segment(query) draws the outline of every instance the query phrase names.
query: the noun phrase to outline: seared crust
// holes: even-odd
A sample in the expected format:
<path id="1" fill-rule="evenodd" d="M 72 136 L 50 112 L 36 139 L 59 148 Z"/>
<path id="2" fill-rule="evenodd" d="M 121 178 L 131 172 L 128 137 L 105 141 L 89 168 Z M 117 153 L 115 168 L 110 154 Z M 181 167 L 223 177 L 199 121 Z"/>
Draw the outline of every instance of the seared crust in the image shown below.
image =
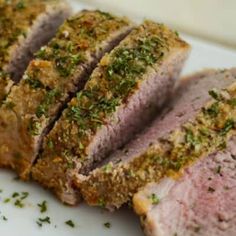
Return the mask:
<path id="1" fill-rule="evenodd" d="M 95 67 L 98 59 L 118 41 L 122 39 L 129 31 L 132 24 L 126 19 L 114 17 L 109 14 L 98 11 L 83 11 L 66 21 L 60 28 L 56 35 L 47 46 L 41 48 L 36 55 L 36 59 L 31 62 L 26 71 L 23 78 L 18 85 L 15 85 L 12 89 L 0 111 L 1 122 L 0 143 L 0 162 L 1 166 L 11 167 L 17 171 L 22 178 L 27 178 L 32 164 L 37 156 L 41 144 L 41 140 L 54 121 L 69 98 L 72 94 L 82 88 L 87 78 L 87 74 Z"/>
<path id="2" fill-rule="evenodd" d="M 72 179 L 72 174 L 85 173 L 90 169 L 94 162 L 99 161 L 99 154 L 92 150 L 91 144 L 100 128 L 111 123 L 115 120 L 114 114 L 123 103 L 124 107 L 131 95 L 136 93 L 143 81 L 147 80 L 150 68 L 158 68 L 162 62 L 168 57 L 169 53 L 180 48 L 188 50 L 189 46 L 184 42 L 174 33 L 164 26 L 147 20 L 144 24 L 134 29 L 111 53 L 104 56 L 101 61 L 99 66 L 95 69 L 84 89 L 69 103 L 68 107 L 44 141 L 44 150 L 33 170 L 33 178 L 38 180 L 42 185 L 53 189 L 60 198 L 64 201 L 63 197 L 64 193 L 71 192 L 73 196 Z M 107 146 L 112 144 L 107 143 Z"/>
<path id="3" fill-rule="evenodd" d="M 70 14 L 70 10 L 68 6 L 65 2 L 57 0 L 42 1 L 36 0 L 28 0 L 24 1 L 14 0 L 12 1 L 3 1 L 0 5 L 0 95 L 0 102 L 2 101 L 10 90 L 13 83 L 11 80 L 17 82 L 21 79 L 22 75 L 34 53 L 53 36 L 58 27 L 63 21 Z"/>
<path id="4" fill-rule="evenodd" d="M 109 208 L 118 208 L 125 203 L 142 187 L 151 182 L 157 182 L 165 176 L 172 176 L 177 177 L 183 168 L 189 165 L 201 157 L 218 150 L 224 149 L 226 141 L 235 134 L 235 122 L 236 108 L 234 103 L 236 100 L 236 83 L 225 90 L 219 91 L 210 91 L 212 98 L 202 109 L 193 120 L 184 123 L 181 127 L 174 130 L 169 134 L 164 137 L 159 138 L 155 144 L 150 147 L 143 153 L 133 158 L 129 161 L 124 161 L 117 164 L 113 163 L 109 163 L 104 166 L 93 171 L 82 183 L 78 181 L 78 185 L 81 189 L 82 195 L 89 204 L 94 205 L 100 205 Z M 225 76 L 229 76 L 230 72 L 226 72 Z M 233 81 L 233 77 L 228 81 Z"/>

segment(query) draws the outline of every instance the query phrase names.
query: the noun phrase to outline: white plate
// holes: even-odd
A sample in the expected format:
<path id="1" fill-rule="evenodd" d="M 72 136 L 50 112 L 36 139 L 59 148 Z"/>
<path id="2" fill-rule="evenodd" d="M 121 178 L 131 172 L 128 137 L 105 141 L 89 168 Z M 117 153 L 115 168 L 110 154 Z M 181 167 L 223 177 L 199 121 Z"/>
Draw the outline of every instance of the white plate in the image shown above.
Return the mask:
<path id="1" fill-rule="evenodd" d="M 46 236 L 107 236 L 142 236 L 143 234 L 139 225 L 139 220 L 132 212 L 132 210 L 124 209 L 118 211 L 114 213 L 109 213 L 97 208 L 91 208 L 83 204 L 77 207 L 70 207 L 64 206 L 59 202 L 49 193 L 33 183 L 24 183 L 14 180 L 14 174 L 5 170 L 1 170 L 0 177 L 0 187 L 3 191 L 0 195 L 0 235 L 5 236 L 37 236 L 41 235 Z M 211 67 L 224 68 L 236 66 L 236 53 L 224 48 L 220 48 L 214 45 L 186 36 L 183 37 L 193 46 L 192 53 L 184 71 L 184 74 L 193 72 L 200 69 Z M 21 209 L 14 206 L 14 202 L 4 203 L 3 200 L 9 197 L 15 192 L 29 192 L 29 197 L 25 200 L 26 206 Z M 43 218 L 47 216 L 50 217 L 52 223 L 39 228 L 36 222 L 39 217 Z M 44 200 L 48 201 L 48 211 L 42 215 L 36 205 Z M 75 223 L 75 228 L 71 228 L 63 222 L 72 219 Z M 85 6 L 78 4 L 73 1 L 74 10 L 78 10 Z M 103 227 L 106 222 L 111 222 L 111 228 Z M 3 215 L 7 217 L 8 221 L 4 221 L 2 217 Z"/>

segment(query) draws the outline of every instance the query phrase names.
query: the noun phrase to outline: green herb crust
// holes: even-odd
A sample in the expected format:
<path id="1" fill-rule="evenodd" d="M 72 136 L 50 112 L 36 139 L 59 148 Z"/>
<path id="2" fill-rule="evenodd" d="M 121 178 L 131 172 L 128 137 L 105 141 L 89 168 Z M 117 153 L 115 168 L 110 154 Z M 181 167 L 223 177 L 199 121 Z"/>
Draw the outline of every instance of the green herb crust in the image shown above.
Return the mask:
<path id="1" fill-rule="evenodd" d="M 68 173 L 74 172 L 79 172 L 79 168 L 90 164 L 92 158 L 88 154 L 91 141 L 101 126 L 106 124 L 113 119 L 113 115 L 120 105 L 125 103 L 130 96 L 137 91 L 139 84 L 145 80 L 145 75 L 149 69 L 158 67 L 169 54 L 170 49 L 175 48 L 188 47 L 188 45 L 177 37 L 176 34 L 163 25 L 155 23 L 147 20 L 144 24 L 136 28 L 111 53 L 104 56 L 100 62 L 100 64 L 94 71 L 84 89 L 74 97 L 53 129 L 46 138 L 44 145 L 44 152 L 33 169 L 33 177 L 40 180 L 41 184 L 54 189 L 59 192 L 71 187 L 67 177 Z M 51 174 L 49 179 L 43 172 L 49 172 L 49 169 Z M 54 148 L 52 150 L 47 143 L 53 144 Z"/>
<path id="2" fill-rule="evenodd" d="M 209 92 L 212 99 L 199 113 L 193 120 L 186 123 L 180 128 L 174 131 L 165 139 L 150 147 L 144 154 L 133 159 L 129 162 L 115 164 L 109 163 L 109 168 L 101 168 L 94 171 L 86 180 L 79 184 L 84 198 L 90 205 L 98 205 L 102 202 L 104 207 L 119 207 L 130 199 L 137 190 L 146 184 L 152 182 L 157 182 L 165 176 L 178 176 L 182 169 L 198 159 L 218 150 L 225 149 L 227 140 L 236 133 L 236 107 L 233 102 L 236 97 L 236 83 L 221 92 L 213 90 Z"/>
<path id="3" fill-rule="evenodd" d="M 7 140 L 0 141 L 0 164 L 3 166 L 10 166 L 21 174 L 22 178 L 27 177 L 32 163 L 38 152 L 39 147 L 37 143 L 40 137 L 45 130 L 54 120 L 67 101 L 70 95 L 82 88 L 87 78 L 87 73 L 95 66 L 96 58 L 106 50 L 106 44 L 111 41 L 116 39 L 127 32 L 131 27 L 131 23 L 127 20 L 123 18 L 119 18 L 99 11 L 83 11 L 69 19 L 62 25 L 53 39 L 36 54 L 36 59 L 31 62 L 26 71 L 23 78 L 18 85 L 13 86 L 11 93 L 7 97 L 6 104 L 15 104 L 15 106 L 3 106 L 0 112 L 1 119 L 7 121 L 0 127 L 2 135 L 8 135 Z"/>

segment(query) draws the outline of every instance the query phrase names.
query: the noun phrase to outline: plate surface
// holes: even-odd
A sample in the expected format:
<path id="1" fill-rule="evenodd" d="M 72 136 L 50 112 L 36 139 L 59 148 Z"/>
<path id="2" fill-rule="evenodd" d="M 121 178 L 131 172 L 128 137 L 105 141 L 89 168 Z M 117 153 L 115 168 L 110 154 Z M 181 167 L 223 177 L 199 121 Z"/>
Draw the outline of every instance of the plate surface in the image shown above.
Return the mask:
<path id="1" fill-rule="evenodd" d="M 68 207 L 61 204 L 49 193 L 33 183 L 25 183 L 15 180 L 15 175 L 11 172 L 2 169 L 0 172 L 0 196 L 0 235 L 9 236 L 80 236 L 142 236 L 143 234 L 139 225 L 139 219 L 129 210 L 124 208 L 114 213 L 109 213 L 97 208 L 88 207 L 83 204 L 77 207 Z M 204 68 L 224 68 L 236 66 L 236 53 L 227 49 L 221 48 L 206 42 L 183 35 L 183 36 L 192 46 L 192 52 L 184 70 L 183 74 L 191 73 Z M 13 200 L 7 203 L 3 203 L 7 198 L 11 197 L 14 192 L 29 192 L 29 197 L 24 200 L 25 208 L 20 208 L 16 207 Z M 44 224 L 41 228 L 36 224 L 38 218 L 44 218 L 50 216 L 51 224 Z M 37 204 L 47 200 L 48 210 L 42 214 Z M 86 6 L 71 0 L 74 10 L 80 10 Z M 64 223 L 70 219 L 76 224 L 73 229 Z M 111 228 L 106 228 L 103 224 L 107 222 L 111 224 Z M 4 220 L 4 215 L 8 220 Z"/>

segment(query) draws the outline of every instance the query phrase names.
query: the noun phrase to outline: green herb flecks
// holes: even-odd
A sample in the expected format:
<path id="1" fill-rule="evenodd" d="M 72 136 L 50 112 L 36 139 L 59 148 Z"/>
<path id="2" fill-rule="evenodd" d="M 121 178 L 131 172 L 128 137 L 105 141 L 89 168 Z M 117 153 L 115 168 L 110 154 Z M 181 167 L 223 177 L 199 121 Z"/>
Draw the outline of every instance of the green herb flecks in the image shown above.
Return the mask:
<path id="1" fill-rule="evenodd" d="M 39 132 L 41 128 L 41 126 L 40 122 L 35 119 L 36 118 L 32 118 L 29 120 L 28 131 L 32 136 L 36 136 L 39 135 Z"/>
<path id="2" fill-rule="evenodd" d="M 42 201 L 44 202 L 38 204 L 36 205 L 40 208 L 40 212 L 43 213 L 47 211 L 47 202 L 46 201 Z"/>
<path id="3" fill-rule="evenodd" d="M 14 201 L 14 205 L 19 208 L 23 208 L 25 205 L 24 201 L 29 195 L 29 193 L 27 192 L 22 192 L 20 193 L 16 192 L 12 194 L 12 198 L 13 198 L 17 199 Z"/>
<path id="4" fill-rule="evenodd" d="M 234 107 L 235 105 L 236 107 L 236 98 L 231 98 L 233 99 L 228 100 L 228 104 L 229 104 Z"/>
<path id="5" fill-rule="evenodd" d="M 24 9 L 26 6 L 25 1 L 21 0 L 16 4 L 16 9 L 19 10 Z"/>
<path id="6" fill-rule="evenodd" d="M 38 218 L 36 222 L 40 228 L 41 226 L 42 228 L 43 224 L 51 224 L 51 220 L 49 216 L 44 217 L 46 218 Z"/>
<path id="7" fill-rule="evenodd" d="M 37 79 L 33 79 L 33 78 L 28 77 L 23 81 L 27 84 L 29 84 L 29 86 L 33 89 L 43 88 L 44 86 L 42 83 L 42 82 Z"/>
<path id="8" fill-rule="evenodd" d="M 156 195 L 156 193 L 155 195 L 154 193 L 150 195 L 149 198 L 152 204 L 155 205 L 159 204 L 160 200 Z"/>
<path id="9" fill-rule="evenodd" d="M 113 92 L 118 95 L 122 93 L 126 96 L 132 88 L 136 85 L 137 81 L 135 79 L 146 72 L 147 66 L 152 65 L 158 60 L 164 56 L 162 50 L 159 50 L 163 46 L 163 42 L 157 37 L 152 37 L 150 38 L 139 39 L 137 47 L 131 48 L 121 48 L 116 51 L 111 63 L 106 67 L 107 75 L 108 79 L 115 81 L 111 88 L 113 88 Z M 158 50 L 160 51 L 157 53 Z"/>
<path id="10" fill-rule="evenodd" d="M 187 129 L 186 132 L 185 139 L 188 144 L 197 151 L 198 150 L 200 149 L 201 145 L 201 143 L 200 136 L 198 136 L 194 135 L 193 131 L 189 129 Z"/>
<path id="11" fill-rule="evenodd" d="M 5 198 L 3 202 L 6 203 L 8 203 L 12 200 L 9 198 Z"/>
<path id="12" fill-rule="evenodd" d="M 75 226 L 75 223 L 71 220 L 69 220 L 64 223 L 72 228 L 76 227 Z"/>
<path id="13" fill-rule="evenodd" d="M 54 62 L 56 70 L 57 70 L 61 77 L 67 77 L 71 75 L 75 70 L 78 65 L 82 63 L 85 59 L 82 53 L 75 49 L 76 48 L 73 44 L 72 41 L 66 42 L 68 43 L 62 42 L 59 41 L 61 40 L 53 40 L 49 45 L 48 47 L 44 47 L 39 50 L 40 51 L 36 53 L 36 57 L 39 59 L 46 60 L 51 60 Z"/>
<path id="14" fill-rule="evenodd" d="M 104 222 L 104 227 L 108 229 L 112 228 L 111 227 L 111 223 L 110 222 L 106 222 L 105 224 Z"/>
<path id="15" fill-rule="evenodd" d="M 55 101 L 55 100 L 59 98 L 61 94 L 59 90 L 57 89 L 53 89 L 48 92 L 47 93 L 44 98 L 44 99 L 41 104 L 37 107 L 36 112 L 36 116 L 39 118 L 43 116 L 43 115 L 47 117 L 48 116 L 47 112 L 48 113 L 50 107 Z"/>
<path id="16" fill-rule="evenodd" d="M 16 201 L 15 199 L 14 205 L 19 208 L 23 208 L 24 206 L 23 202 L 19 199 L 17 199 Z"/>
<path id="17" fill-rule="evenodd" d="M 12 194 L 12 198 L 16 198 L 17 197 L 21 195 L 17 192 L 15 192 Z"/>
<path id="18" fill-rule="evenodd" d="M 223 128 L 221 129 L 220 134 L 221 136 L 222 134 L 222 136 L 227 134 L 230 130 L 234 128 L 235 124 L 235 121 L 234 120 L 230 118 L 231 119 L 227 119 L 225 123 Z"/>
<path id="19" fill-rule="evenodd" d="M 219 104 L 220 103 L 216 102 L 214 103 L 209 107 L 207 109 L 203 109 L 203 111 L 206 115 L 207 114 L 212 117 L 216 117 L 218 115 L 219 111 Z"/>
<path id="20" fill-rule="evenodd" d="M 211 90 L 208 92 L 210 96 L 216 100 L 221 100 L 221 96 L 218 91 L 213 89 L 214 90 Z"/>
<path id="21" fill-rule="evenodd" d="M 50 139 L 48 139 L 47 144 L 47 146 L 51 149 L 55 148 L 54 147 L 54 142 Z"/>
<path id="22" fill-rule="evenodd" d="M 108 173 L 112 171 L 112 164 L 110 163 L 107 164 L 102 167 L 102 168 L 105 173 Z"/>
<path id="23" fill-rule="evenodd" d="M 1 217 L 3 221 L 8 221 L 8 218 L 5 216 L 3 216 Z"/>

